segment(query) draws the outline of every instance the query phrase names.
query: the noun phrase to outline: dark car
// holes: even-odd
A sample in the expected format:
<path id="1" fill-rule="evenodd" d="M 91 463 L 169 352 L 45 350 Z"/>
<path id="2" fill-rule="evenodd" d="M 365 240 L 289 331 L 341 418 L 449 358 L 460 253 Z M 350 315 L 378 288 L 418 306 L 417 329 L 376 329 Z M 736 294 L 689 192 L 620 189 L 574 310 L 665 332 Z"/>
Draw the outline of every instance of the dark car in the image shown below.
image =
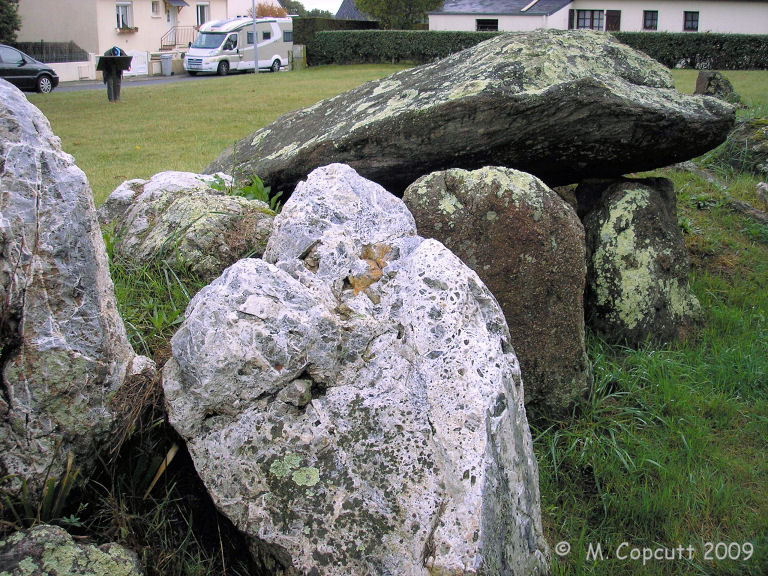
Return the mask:
<path id="1" fill-rule="evenodd" d="M 59 79 L 56 73 L 52 68 L 9 46 L 0 44 L 0 77 L 15 85 L 20 89 L 45 93 L 51 92 L 59 83 Z"/>

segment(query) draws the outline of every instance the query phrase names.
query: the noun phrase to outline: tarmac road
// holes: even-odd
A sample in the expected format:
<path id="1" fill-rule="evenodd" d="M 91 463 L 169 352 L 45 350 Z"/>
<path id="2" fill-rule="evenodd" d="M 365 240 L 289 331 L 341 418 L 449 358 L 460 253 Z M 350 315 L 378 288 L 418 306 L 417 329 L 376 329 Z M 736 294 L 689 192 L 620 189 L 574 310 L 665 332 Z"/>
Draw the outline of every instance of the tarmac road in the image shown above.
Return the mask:
<path id="1" fill-rule="evenodd" d="M 194 77 L 184 73 L 167 76 L 146 76 L 124 77 L 122 81 L 122 87 L 127 88 L 139 86 L 147 86 L 180 82 L 204 82 L 213 78 L 222 78 L 214 74 L 199 75 Z M 54 92 L 63 92 L 87 90 L 105 90 L 105 86 L 99 78 L 98 80 L 86 80 L 60 83 Z"/>

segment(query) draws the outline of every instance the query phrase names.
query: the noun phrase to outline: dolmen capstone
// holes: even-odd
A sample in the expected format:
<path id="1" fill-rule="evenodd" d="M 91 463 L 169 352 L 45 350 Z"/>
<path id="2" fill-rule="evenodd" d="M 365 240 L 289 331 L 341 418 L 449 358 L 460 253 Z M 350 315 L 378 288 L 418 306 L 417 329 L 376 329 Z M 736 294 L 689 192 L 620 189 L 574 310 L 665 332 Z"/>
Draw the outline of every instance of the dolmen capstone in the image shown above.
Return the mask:
<path id="1" fill-rule="evenodd" d="M 274 213 L 265 202 L 226 192 L 232 185 L 231 178 L 226 174 L 202 175 L 188 172 L 166 171 L 152 176 L 149 180 L 135 179 L 124 182 L 108 197 L 98 212 L 101 224 L 112 226 L 114 258 L 138 266 L 161 260 L 180 271 L 190 271 L 202 280 L 208 281 L 220 275 L 225 268 L 243 257 L 260 257 L 263 253 L 271 230 Z"/>
<path id="2" fill-rule="evenodd" d="M 267 184 L 290 195 L 296 183 L 314 168 L 333 162 L 343 162 L 398 196 L 421 175 L 450 168 L 475 169 L 490 165 L 510 167 L 535 175 L 552 187 L 597 176 L 609 177 L 658 168 L 698 156 L 724 141 L 734 122 L 734 107 L 717 99 L 677 93 L 670 73 L 660 63 L 605 34 L 589 31 L 537 30 L 532 32 L 503 34 L 437 62 L 406 70 L 281 117 L 236 143 L 206 168 L 205 172 L 224 172 L 244 180 L 256 173 Z"/>
<path id="3" fill-rule="evenodd" d="M 479 275 L 498 301 L 505 316 L 524 379 L 526 407 L 550 416 L 565 416 L 587 394 L 592 379 L 585 345 L 584 294 L 586 267 L 584 228 L 574 209 L 535 176 L 507 168 L 486 167 L 473 171 L 458 169 L 435 172 L 419 179 L 406 189 L 403 199 L 413 215 L 421 235 L 439 240 Z"/>
<path id="4" fill-rule="evenodd" d="M 152 379 L 155 365 L 145 357 L 136 356 L 128 341 L 122 320 L 118 314 L 106 253 L 87 179 L 68 154 L 64 153 L 46 118 L 12 85 L 0 79 L 0 313 L 0 357 L 2 361 L 2 393 L 0 397 L 0 475 L 3 491 L 17 494 L 25 480 L 31 499 L 42 490 L 46 478 L 58 478 L 72 452 L 75 465 L 85 470 L 96 458 L 95 448 L 112 426 L 113 411 L 109 401 L 118 388 L 129 378 Z"/>
<path id="5" fill-rule="evenodd" d="M 520 372 L 501 309 L 479 277 L 439 242 L 418 237 L 413 218 L 401 201 L 343 164 L 316 169 L 298 187 L 277 218 L 263 259 L 243 259 L 232 266 L 191 300 L 184 323 L 172 340 L 173 355 L 164 369 L 164 387 L 169 419 L 186 442 L 198 472 L 220 510 L 252 538 L 254 554 L 273 557 L 275 572 L 318 575 L 545 574 L 549 552 L 542 533 L 537 467 L 524 408 Z"/>

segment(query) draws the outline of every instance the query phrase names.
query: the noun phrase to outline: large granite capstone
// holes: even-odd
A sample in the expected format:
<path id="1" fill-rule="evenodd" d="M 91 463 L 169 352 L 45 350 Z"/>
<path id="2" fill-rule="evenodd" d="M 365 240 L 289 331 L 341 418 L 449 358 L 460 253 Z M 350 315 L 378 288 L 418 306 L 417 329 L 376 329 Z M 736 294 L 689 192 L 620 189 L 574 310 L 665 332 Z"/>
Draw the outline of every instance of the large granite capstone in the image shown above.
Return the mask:
<path id="1" fill-rule="evenodd" d="M 499 305 L 477 276 L 439 242 L 417 237 L 413 219 L 402 202 L 346 166 L 334 165 L 316 170 L 300 185 L 277 218 L 264 259 L 247 259 L 234 264 L 190 302 L 184 323 L 172 340 L 173 356 L 164 370 L 164 386 L 170 422 L 186 440 L 196 468 L 220 510 L 253 539 L 255 554 L 271 556 L 283 573 L 320 575 L 541 574 L 546 571 L 548 553 L 541 526 L 537 468 L 525 413 L 519 367 Z"/>
<path id="2" fill-rule="evenodd" d="M 684 95 L 676 91 L 670 74 L 661 64 L 604 34 L 587 31 L 540 30 L 502 35 L 432 64 L 413 68 L 367 84 L 310 107 L 284 116 L 236 143 L 206 168 L 206 172 L 226 172 L 243 181 L 255 173 L 274 188 L 292 192 L 294 185 L 314 168 L 333 162 L 344 162 L 399 196 L 416 178 L 434 171 L 452 168 L 476 169 L 487 165 L 506 166 L 536 175 L 551 187 L 595 176 L 608 177 L 661 167 L 698 156 L 723 142 L 734 122 L 734 107 L 714 98 Z"/>
<path id="3" fill-rule="evenodd" d="M 96 459 L 96 449 L 112 426 L 114 410 L 109 401 L 127 378 L 154 378 L 154 364 L 147 358 L 136 356 L 128 340 L 123 322 L 118 313 L 105 247 L 87 180 L 70 155 L 64 153 L 46 118 L 13 86 L 0 79 L 0 293 L 0 354 L 2 377 L 0 403 L 0 487 L 9 492 L 19 491 L 25 478 L 31 499 L 40 492 L 47 478 L 57 478 L 64 469 L 69 451 L 75 455 L 75 465 L 85 470 Z"/>

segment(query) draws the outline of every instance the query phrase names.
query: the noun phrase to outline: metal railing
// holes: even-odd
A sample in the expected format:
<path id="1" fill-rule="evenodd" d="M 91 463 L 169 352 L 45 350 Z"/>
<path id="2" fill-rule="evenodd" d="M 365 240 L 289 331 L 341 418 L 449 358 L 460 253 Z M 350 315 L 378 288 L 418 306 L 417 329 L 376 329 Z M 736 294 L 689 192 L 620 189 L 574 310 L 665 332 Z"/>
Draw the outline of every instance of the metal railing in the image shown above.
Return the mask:
<path id="1" fill-rule="evenodd" d="M 171 50 L 177 47 L 187 47 L 190 42 L 194 41 L 197 31 L 197 26 L 176 26 L 171 28 L 165 33 L 161 39 L 160 46 L 160 50 Z"/>
<path id="2" fill-rule="evenodd" d="M 89 60 L 89 54 L 73 42 L 49 42 L 41 41 L 39 42 L 16 42 L 14 46 L 37 60 L 47 63 L 76 62 L 85 61 Z"/>

